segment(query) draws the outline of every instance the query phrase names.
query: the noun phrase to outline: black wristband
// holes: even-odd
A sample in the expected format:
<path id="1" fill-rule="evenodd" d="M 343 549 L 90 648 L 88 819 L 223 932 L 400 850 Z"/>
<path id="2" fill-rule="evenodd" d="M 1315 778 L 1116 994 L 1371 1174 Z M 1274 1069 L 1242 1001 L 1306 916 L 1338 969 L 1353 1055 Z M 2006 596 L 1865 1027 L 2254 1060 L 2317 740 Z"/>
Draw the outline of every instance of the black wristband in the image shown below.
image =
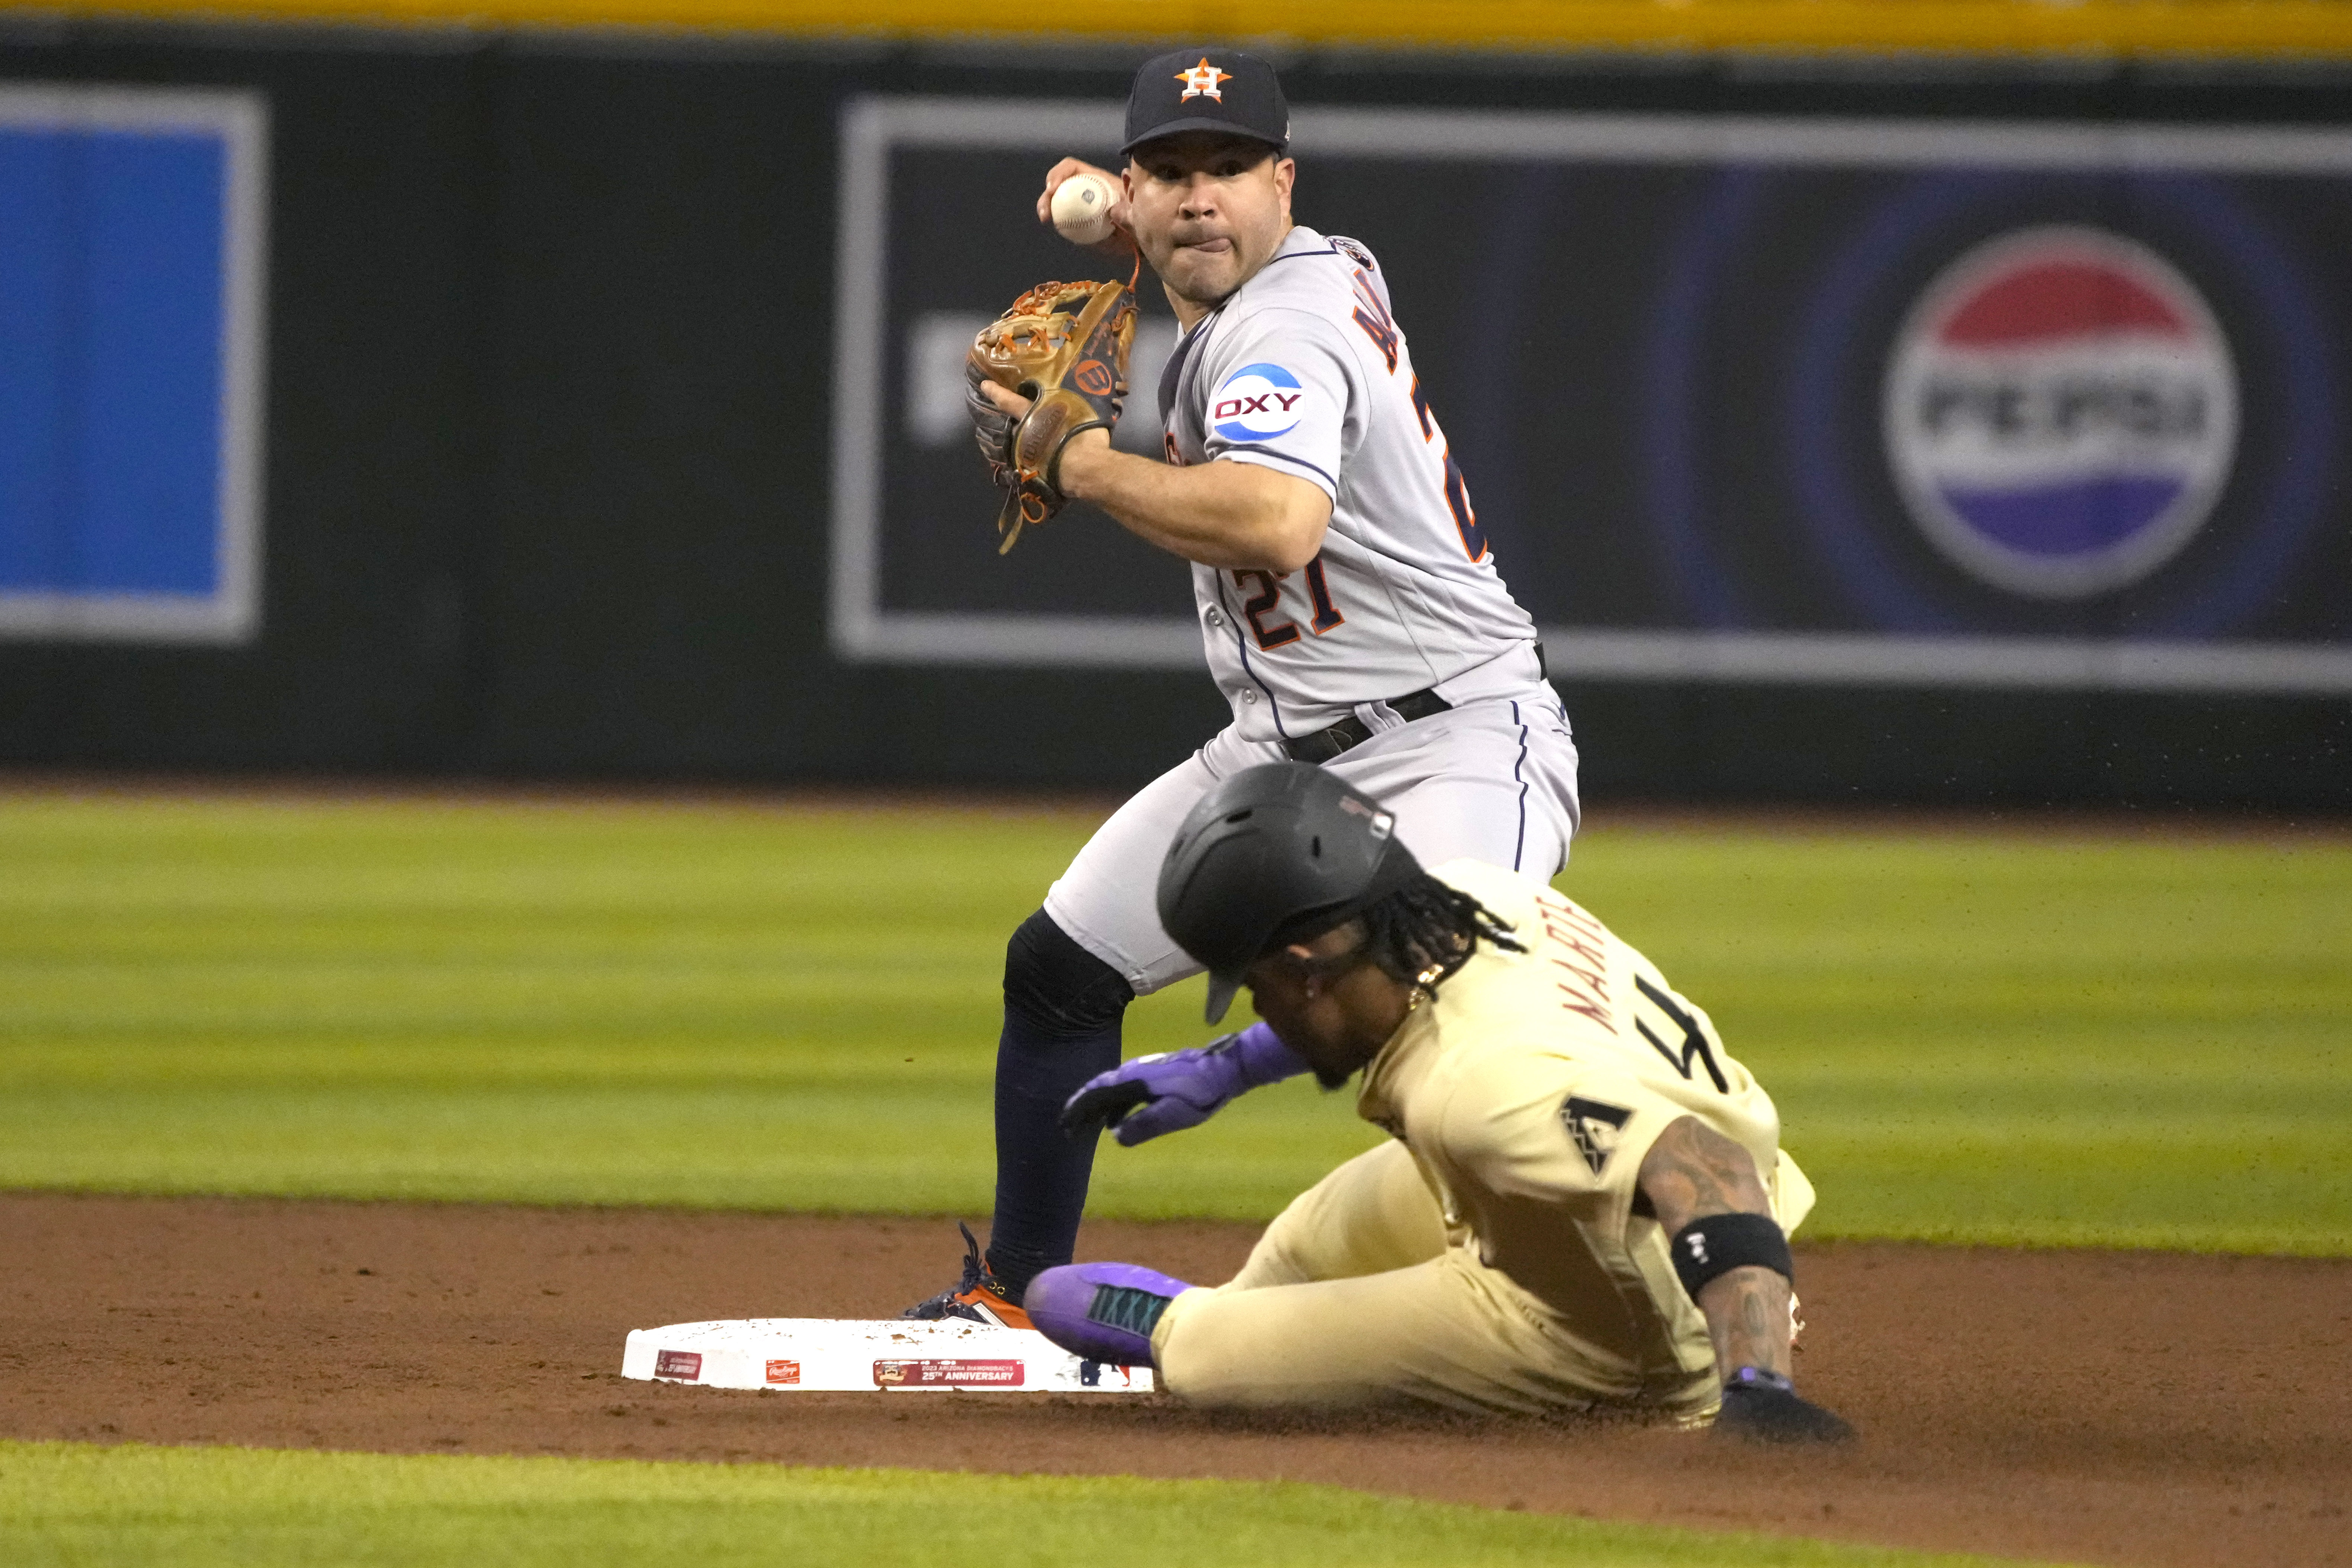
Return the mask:
<path id="1" fill-rule="evenodd" d="M 1705 1286 L 1721 1274 L 1741 1267 L 1763 1266 L 1793 1281 L 1793 1262 L 1784 1232 L 1769 1216 L 1745 1213 L 1726 1213 L 1692 1221 L 1674 1235 L 1670 1247 L 1674 1266 L 1687 1293 L 1695 1301 Z"/>

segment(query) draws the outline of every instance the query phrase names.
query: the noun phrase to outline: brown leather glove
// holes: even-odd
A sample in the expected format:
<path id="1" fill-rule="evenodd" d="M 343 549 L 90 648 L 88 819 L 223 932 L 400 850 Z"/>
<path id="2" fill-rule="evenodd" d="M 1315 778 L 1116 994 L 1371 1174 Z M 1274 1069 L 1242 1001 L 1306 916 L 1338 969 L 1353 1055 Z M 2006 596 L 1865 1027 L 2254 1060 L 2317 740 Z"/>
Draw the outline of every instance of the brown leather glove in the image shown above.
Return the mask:
<path id="1" fill-rule="evenodd" d="M 967 401 L 981 451 L 989 463 L 992 479 L 1008 492 L 997 520 L 1001 555 L 1014 546 L 1024 526 L 1043 523 L 1067 503 L 1056 482 L 1059 459 L 1069 439 L 1087 429 L 1115 426 L 1128 390 L 1127 369 L 1138 314 L 1130 286 L 1115 282 L 1043 283 L 1022 295 L 999 319 L 980 331 L 967 358 Z M 1027 413 L 1016 418 L 998 409 L 981 389 L 990 381 L 1032 401 Z"/>

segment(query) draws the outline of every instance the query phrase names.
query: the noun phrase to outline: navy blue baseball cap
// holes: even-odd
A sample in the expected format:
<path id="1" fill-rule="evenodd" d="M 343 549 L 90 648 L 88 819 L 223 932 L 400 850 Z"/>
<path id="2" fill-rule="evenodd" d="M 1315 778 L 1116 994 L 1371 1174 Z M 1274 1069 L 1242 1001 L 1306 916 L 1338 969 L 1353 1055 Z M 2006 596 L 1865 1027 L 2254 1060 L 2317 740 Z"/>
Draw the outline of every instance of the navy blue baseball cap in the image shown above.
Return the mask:
<path id="1" fill-rule="evenodd" d="M 1149 141 L 1188 131 L 1218 131 L 1241 135 L 1270 144 L 1278 154 L 1286 148 L 1290 134 L 1288 107 L 1274 68 L 1261 58 L 1233 49 L 1185 48 L 1153 57 L 1138 69 L 1126 107 L 1124 156 Z"/>

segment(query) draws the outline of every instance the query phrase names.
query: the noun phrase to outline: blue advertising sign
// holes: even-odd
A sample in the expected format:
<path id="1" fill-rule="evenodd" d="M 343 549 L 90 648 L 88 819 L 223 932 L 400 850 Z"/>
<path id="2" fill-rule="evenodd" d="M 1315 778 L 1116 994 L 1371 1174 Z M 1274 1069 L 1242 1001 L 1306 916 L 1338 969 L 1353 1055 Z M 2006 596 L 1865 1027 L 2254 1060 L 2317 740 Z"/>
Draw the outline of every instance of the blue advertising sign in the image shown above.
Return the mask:
<path id="1" fill-rule="evenodd" d="M 267 113 L 257 96 L 238 92 L 0 85 L 0 637 L 241 642 L 258 627 Z"/>
<path id="2" fill-rule="evenodd" d="M 2352 130 L 2293 128 L 1483 113 L 1320 108 L 1294 115 L 1297 217 L 1376 252 L 1505 578 L 1542 626 L 1554 674 L 1661 679 L 2352 693 L 2352 409 L 2342 391 L 2352 323 Z M 847 658 L 921 662 L 1186 666 L 1201 658 L 1183 572 L 1081 507 L 995 562 L 992 500 L 961 419 L 959 364 L 972 331 L 1032 282 L 1110 267 L 1028 223 L 1039 174 L 1063 153 L 1108 160 L 1121 128 L 1118 106 L 869 98 L 845 116 L 831 634 Z M 1149 389 L 1175 334 L 1149 284 L 1131 383 Z M 1131 399 L 1121 446 L 1157 449 L 1147 395 Z"/>

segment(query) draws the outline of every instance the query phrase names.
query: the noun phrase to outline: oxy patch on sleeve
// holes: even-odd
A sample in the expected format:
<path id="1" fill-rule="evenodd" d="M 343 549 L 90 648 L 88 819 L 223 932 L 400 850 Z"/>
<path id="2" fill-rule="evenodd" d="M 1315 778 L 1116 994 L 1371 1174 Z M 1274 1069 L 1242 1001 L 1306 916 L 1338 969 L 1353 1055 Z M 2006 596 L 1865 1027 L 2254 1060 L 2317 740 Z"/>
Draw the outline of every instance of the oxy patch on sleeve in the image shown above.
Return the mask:
<path id="1" fill-rule="evenodd" d="M 1267 361 L 1244 365 L 1225 377 L 1211 398 L 1210 423 L 1215 435 L 1229 441 L 1262 441 L 1282 437 L 1297 427 L 1305 414 L 1308 391 L 1290 370 Z"/>

